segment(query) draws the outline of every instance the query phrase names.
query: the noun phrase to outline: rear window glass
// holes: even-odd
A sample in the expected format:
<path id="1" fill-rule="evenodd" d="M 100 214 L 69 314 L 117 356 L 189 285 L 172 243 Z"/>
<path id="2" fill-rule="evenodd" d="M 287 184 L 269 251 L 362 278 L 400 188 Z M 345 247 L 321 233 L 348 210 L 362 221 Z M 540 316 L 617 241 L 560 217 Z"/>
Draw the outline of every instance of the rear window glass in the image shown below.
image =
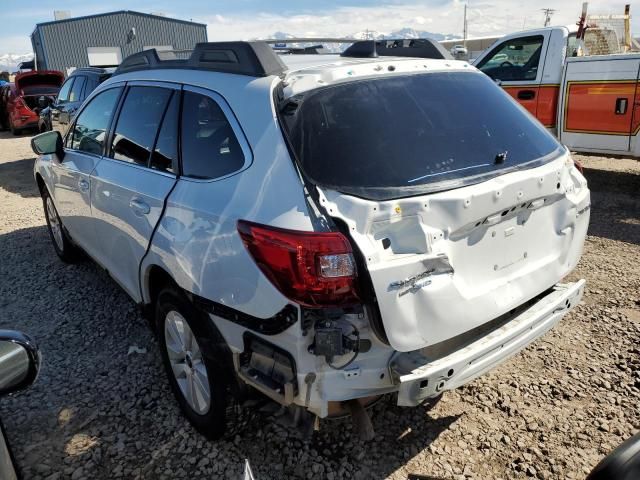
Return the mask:
<path id="1" fill-rule="evenodd" d="M 411 195 L 470 183 L 535 160 L 541 160 L 562 148 L 549 133 L 485 75 L 475 72 L 437 72 L 357 81 L 315 90 L 292 99 L 284 106 L 282 116 L 293 149 L 301 168 L 310 179 L 316 183 L 368 198 L 380 199 Z"/>
<path id="2" fill-rule="evenodd" d="M 182 129 L 181 143 L 182 147 L 182 169 L 185 176 L 201 179 L 214 179 L 236 172 L 244 166 L 244 156 L 239 143 L 224 113 L 218 104 L 210 97 L 193 92 L 186 91 L 183 100 L 181 125 Z"/>
<path id="3" fill-rule="evenodd" d="M 30 86 L 23 88 L 22 92 L 26 96 L 47 95 L 54 96 L 58 94 L 59 88 L 54 86 Z"/>

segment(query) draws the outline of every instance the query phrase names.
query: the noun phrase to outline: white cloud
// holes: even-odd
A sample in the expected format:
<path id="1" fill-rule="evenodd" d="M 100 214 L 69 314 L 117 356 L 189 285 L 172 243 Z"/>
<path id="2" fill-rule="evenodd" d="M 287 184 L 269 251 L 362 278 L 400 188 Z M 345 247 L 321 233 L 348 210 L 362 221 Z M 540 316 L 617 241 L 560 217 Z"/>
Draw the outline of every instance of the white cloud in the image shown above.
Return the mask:
<path id="1" fill-rule="evenodd" d="M 0 53 L 21 54 L 32 53 L 31 41 L 29 36 L 31 32 L 28 34 L 17 36 L 12 36 L 2 37 L 2 50 Z"/>
<path id="2" fill-rule="evenodd" d="M 328 36 L 344 36 L 358 31 L 371 30 L 382 32 L 389 32 L 406 27 L 431 30 L 435 33 L 462 35 L 463 13 L 463 1 L 455 0 L 451 3 L 433 6 L 413 3 L 362 7 L 339 7 L 316 14 L 295 14 L 291 15 L 263 12 L 250 15 L 224 15 L 224 22 L 217 19 L 218 13 L 200 20 L 208 24 L 208 32 L 210 41 L 269 37 L 276 32 L 286 32 L 296 36 L 303 36 L 313 31 L 315 35 Z M 470 36 L 500 35 L 523 29 L 523 25 L 529 29 L 543 26 L 544 16 L 538 5 L 523 1 L 496 0 L 485 3 L 470 3 L 468 10 L 468 26 Z M 552 25 L 574 24 L 579 17 L 581 4 L 573 0 L 556 0 L 552 6 L 557 10 L 552 19 Z M 589 5 L 590 13 L 623 13 L 624 1 L 592 0 Z M 640 24 L 634 21 L 633 26 L 640 32 Z"/>

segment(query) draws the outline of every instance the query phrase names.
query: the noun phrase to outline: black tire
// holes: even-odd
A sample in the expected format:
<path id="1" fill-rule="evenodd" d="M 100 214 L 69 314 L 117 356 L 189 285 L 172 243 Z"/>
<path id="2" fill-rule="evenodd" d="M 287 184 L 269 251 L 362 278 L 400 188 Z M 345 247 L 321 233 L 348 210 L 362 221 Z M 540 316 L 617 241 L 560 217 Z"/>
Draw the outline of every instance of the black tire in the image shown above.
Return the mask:
<path id="1" fill-rule="evenodd" d="M 46 188 L 43 188 L 42 194 L 43 206 L 47 225 L 51 241 L 56 253 L 61 260 L 66 263 L 73 263 L 77 261 L 79 256 L 79 251 L 69 237 L 59 217 L 54 204 Z M 55 228 L 53 226 L 56 221 L 59 226 L 61 238 L 56 238 Z M 47 207 L 49 200 L 51 203 L 51 209 Z M 51 215 L 55 215 L 55 219 L 49 217 Z"/>
<path id="2" fill-rule="evenodd" d="M 155 311 L 156 330 L 163 362 L 171 388 L 183 413 L 196 430 L 209 439 L 214 440 L 237 433 L 243 424 L 241 410 L 237 402 L 235 392 L 236 383 L 231 353 L 225 341 L 208 316 L 194 307 L 181 290 L 172 286 L 164 289 L 158 294 Z M 209 406 L 207 412 L 199 412 L 193 408 L 181 390 L 173 370 L 168 351 L 166 326 L 168 315 L 172 312 L 177 312 L 190 328 L 201 353 L 201 362 L 206 370 L 210 396 Z M 191 368 L 191 361 L 185 361 Z"/>
<path id="3" fill-rule="evenodd" d="M 15 136 L 18 136 L 22 134 L 22 129 L 15 128 L 10 120 L 9 119 L 11 133 Z"/>

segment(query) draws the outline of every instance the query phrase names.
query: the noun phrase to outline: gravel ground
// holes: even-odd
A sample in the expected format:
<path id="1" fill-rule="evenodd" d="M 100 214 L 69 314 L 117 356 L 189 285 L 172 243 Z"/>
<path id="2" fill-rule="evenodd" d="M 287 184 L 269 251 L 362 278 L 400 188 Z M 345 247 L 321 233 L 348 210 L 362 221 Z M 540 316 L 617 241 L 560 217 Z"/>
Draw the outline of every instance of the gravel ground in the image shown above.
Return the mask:
<path id="1" fill-rule="evenodd" d="M 1 400 L 0 412 L 26 479 L 197 478 L 240 478 L 245 457 L 249 459 L 257 479 L 304 478 L 406 479 L 409 472 L 441 478 L 582 478 L 610 450 L 640 428 L 640 286 L 640 163 L 634 160 L 582 157 L 592 192 L 591 226 L 583 258 L 571 279 L 587 278 L 588 286 L 584 301 L 545 337 L 496 370 L 464 388 L 448 393 L 433 409 L 388 407 L 374 417 L 377 439 L 364 443 L 352 437 L 349 421 L 324 422 L 313 442 L 305 443 L 270 420 L 258 419 L 250 430 L 230 441 L 209 442 L 195 432 L 180 414 L 165 379 L 156 342 L 131 301 L 106 274 L 89 261 L 68 267 L 56 258 L 45 227 L 41 203 L 31 176 L 33 160 L 28 137 L 15 138 L 0 132 L 0 328 L 17 328 L 37 337 L 45 361 L 37 383 L 29 390 Z M 128 353 L 130 345 L 146 349 L 146 353 Z"/>

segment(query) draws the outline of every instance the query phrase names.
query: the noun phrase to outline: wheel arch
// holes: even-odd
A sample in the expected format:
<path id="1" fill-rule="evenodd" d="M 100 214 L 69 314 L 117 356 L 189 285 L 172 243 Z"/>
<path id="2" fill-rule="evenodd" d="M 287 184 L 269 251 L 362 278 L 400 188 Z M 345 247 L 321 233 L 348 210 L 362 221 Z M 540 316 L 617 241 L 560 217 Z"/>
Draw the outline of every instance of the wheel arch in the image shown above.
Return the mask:
<path id="1" fill-rule="evenodd" d="M 39 191 L 41 195 L 43 194 L 46 188 L 46 185 L 44 180 L 40 172 L 36 172 L 35 177 L 36 183 L 38 187 Z"/>
<path id="2" fill-rule="evenodd" d="M 149 313 L 153 313 L 158 295 L 163 288 L 167 286 L 174 286 L 178 289 L 183 290 L 177 283 L 169 272 L 163 267 L 156 264 L 147 266 L 141 278 L 142 300 L 145 309 L 149 309 Z"/>

